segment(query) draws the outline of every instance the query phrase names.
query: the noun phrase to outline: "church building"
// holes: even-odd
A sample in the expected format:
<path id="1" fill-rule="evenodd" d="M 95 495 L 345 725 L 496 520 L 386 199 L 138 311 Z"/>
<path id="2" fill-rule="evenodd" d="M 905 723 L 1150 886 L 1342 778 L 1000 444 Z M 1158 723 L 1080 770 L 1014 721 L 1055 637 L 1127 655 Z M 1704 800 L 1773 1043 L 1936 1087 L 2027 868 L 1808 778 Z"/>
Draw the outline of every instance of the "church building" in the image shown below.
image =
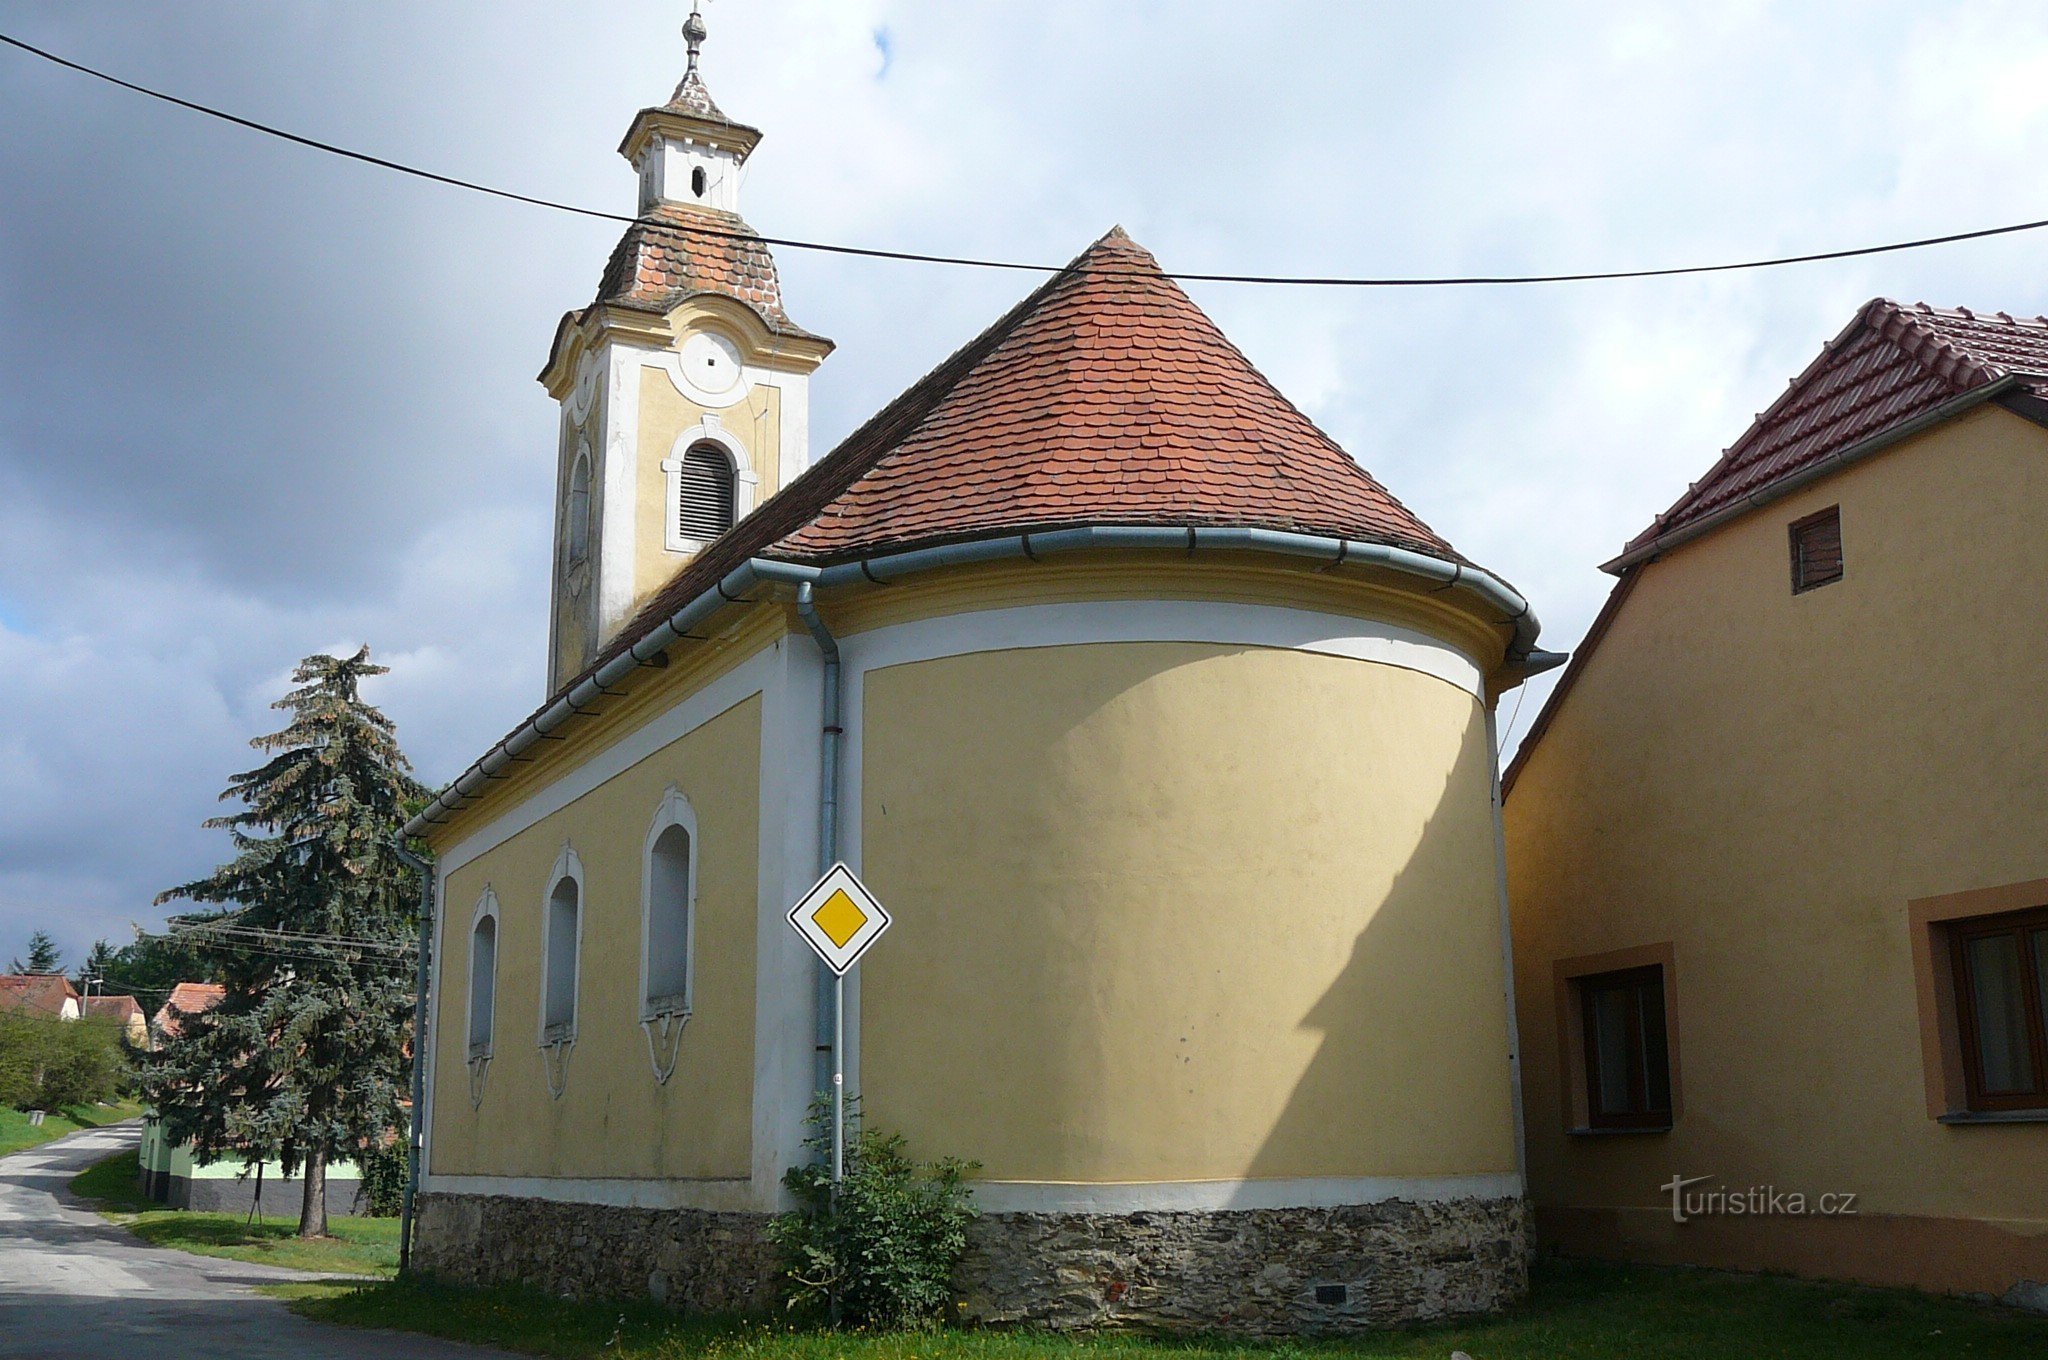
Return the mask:
<path id="1" fill-rule="evenodd" d="M 1113 229 L 820 458 L 809 447 L 808 383 L 833 346 L 791 319 L 769 251 L 740 214 L 740 178 L 762 135 L 720 111 L 698 72 L 703 22 L 692 16 L 688 74 L 667 104 L 637 114 L 620 149 L 639 174 L 639 208 L 589 305 L 563 319 L 541 377 L 560 408 L 548 698 L 414 821 L 437 859 L 424 1165 L 415 1260 L 461 1282 L 526 1281 L 580 1296 L 649 1296 L 692 1309 L 767 1307 L 776 1269 L 764 1232 L 804 1151 L 806 1108 L 837 1060 L 871 1125 L 905 1134 L 915 1156 L 971 1159 L 977 1219 L 959 1283 L 965 1316 L 1002 1322 L 1331 1329 L 1496 1310 L 1524 1292 L 1530 1248 L 1493 716 L 1501 695 L 1552 663 L 1524 598 L 1451 547 L 1276 390 L 1132 239 Z M 786 913 L 838 861 L 870 885 L 895 923 L 848 979 L 843 1053 L 836 1053 L 822 970 Z"/>

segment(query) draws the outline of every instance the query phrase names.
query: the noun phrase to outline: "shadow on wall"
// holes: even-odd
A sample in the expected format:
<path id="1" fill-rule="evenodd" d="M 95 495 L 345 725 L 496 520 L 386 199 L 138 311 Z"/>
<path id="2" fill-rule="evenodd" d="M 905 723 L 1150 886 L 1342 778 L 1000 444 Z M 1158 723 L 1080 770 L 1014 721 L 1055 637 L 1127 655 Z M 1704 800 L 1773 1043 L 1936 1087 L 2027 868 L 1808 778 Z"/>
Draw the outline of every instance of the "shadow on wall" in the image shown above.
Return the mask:
<path id="1" fill-rule="evenodd" d="M 1398 816 L 1428 806 L 1407 861 L 1395 871 L 1381 901 L 1354 903 L 1362 922 L 1343 970 L 1298 1023 L 1323 1037 L 1247 1171 L 1251 1180 L 1317 1174 L 1317 1164 L 1348 1168 L 1335 1174 L 1395 1178 L 1512 1173 L 1516 1167 L 1509 1025 L 1491 806 L 1492 758 L 1483 717 L 1476 708 L 1451 767 L 1427 804 L 1413 791 L 1391 810 Z M 1389 815 L 1387 805 L 1324 809 L 1322 835 L 1339 839 L 1353 833 L 1348 824 Z"/>

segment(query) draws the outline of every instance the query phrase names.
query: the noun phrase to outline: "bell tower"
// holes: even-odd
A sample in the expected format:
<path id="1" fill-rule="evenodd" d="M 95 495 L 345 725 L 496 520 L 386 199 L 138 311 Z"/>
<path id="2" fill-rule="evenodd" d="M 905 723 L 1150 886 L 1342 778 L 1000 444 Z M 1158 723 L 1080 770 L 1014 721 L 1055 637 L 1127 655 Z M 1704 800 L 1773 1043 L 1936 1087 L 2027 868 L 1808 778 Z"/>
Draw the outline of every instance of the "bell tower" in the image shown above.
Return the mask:
<path id="1" fill-rule="evenodd" d="M 618 150 L 638 173 L 636 217 L 611 255 L 593 303 L 562 318 L 541 381 L 560 405 L 549 670 L 551 692 L 584 670 L 650 596 L 717 538 L 809 467 L 808 381 L 833 344 L 795 324 L 784 310 L 774 259 L 740 213 L 741 175 L 763 134 L 726 116 L 712 98 L 699 70 L 707 25 L 694 8 L 682 30 L 689 46 L 686 72 L 667 103 L 638 112 Z"/>

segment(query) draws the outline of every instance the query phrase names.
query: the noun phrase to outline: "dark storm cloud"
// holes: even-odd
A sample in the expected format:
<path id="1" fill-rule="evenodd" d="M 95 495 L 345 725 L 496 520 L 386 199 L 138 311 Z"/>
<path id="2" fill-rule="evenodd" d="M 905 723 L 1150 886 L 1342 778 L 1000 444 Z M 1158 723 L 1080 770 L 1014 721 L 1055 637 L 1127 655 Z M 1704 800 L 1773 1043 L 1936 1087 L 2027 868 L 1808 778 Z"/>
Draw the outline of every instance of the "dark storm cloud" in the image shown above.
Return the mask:
<path id="1" fill-rule="evenodd" d="M 447 779 L 539 698 L 554 416 L 534 378 L 560 312 L 587 300 L 616 229 L 423 184 L 267 141 L 0 51 L 0 951 L 44 923 L 72 950 L 155 914 L 152 893 L 205 870 L 223 847 L 199 826 L 300 654 L 370 642 L 396 669 L 377 691 L 428 779 Z M 707 73 L 725 108 L 768 131 L 746 187 L 748 217 L 772 233 L 1059 261 L 1120 220 L 1172 266 L 1377 273 L 1663 263 L 1837 244 L 2045 215 L 2024 174 L 2048 145 L 2048 32 L 2034 6 L 1988 4 L 1954 20 L 1900 2 L 1867 6 L 1854 29 L 1757 5 L 1497 5 L 1459 11 L 1302 3 L 952 4 L 934 0 L 728 0 L 712 7 Z M 1531 592 L 1560 646 L 1574 641 L 1605 586 L 1593 567 L 1704 465 L 1870 292 L 2042 311 L 2044 243 L 2013 243 L 1768 277 L 1534 292 L 1400 295 L 1194 290 L 1257 363 L 1450 539 Z M 680 6 L 632 0 L 444 4 L 0 3 L 0 29 L 151 85 L 396 159 L 595 207 L 629 207 L 631 176 L 612 151 L 634 107 L 664 97 L 681 67 Z M 1029 279 L 780 252 L 792 314 L 842 344 L 814 386 L 821 448 L 1024 291 Z"/>

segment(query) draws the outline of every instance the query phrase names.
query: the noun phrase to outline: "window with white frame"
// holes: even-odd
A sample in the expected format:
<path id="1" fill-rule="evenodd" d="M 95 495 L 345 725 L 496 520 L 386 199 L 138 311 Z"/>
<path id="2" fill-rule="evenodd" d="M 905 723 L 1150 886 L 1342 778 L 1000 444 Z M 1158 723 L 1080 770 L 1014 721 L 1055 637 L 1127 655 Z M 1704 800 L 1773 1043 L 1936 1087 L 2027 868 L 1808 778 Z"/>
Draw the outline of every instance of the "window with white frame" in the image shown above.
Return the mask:
<path id="1" fill-rule="evenodd" d="M 485 1057 L 491 1053 L 495 1006 L 495 973 L 497 953 L 497 907 L 494 895 L 487 892 L 478 907 L 471 931 L 469 964 L 468 1052 L 471 1058 Z"/>
<path id="2" fill-rule="evenodd" d="M 560 1043 L 573 1039 L 575 1031 L 582 889 L 579 875 L 562 871 L 556 879 L 546 900 L 544 959 L 542 1038 L 544 1044 Z"/>
<path id="3" fill-rule="evenodd" d="M 670 789 L 649 832 L 646 854 L 643 935 L 642 1018 L 690 1014 L 691 985 L 696 879 L 696 840 L 694 815 L 688 803 L 677 790 Z"/>
<path id="4" fill-rule="evenodd" d="M 704 543 L 722 534 L 735 523 L 737 507 L 737 469 L 730 453 L 714 441 L 702 440 L 692 445 L 680 460 L 675 509 L 677 535 L 682 539 Z"/>

